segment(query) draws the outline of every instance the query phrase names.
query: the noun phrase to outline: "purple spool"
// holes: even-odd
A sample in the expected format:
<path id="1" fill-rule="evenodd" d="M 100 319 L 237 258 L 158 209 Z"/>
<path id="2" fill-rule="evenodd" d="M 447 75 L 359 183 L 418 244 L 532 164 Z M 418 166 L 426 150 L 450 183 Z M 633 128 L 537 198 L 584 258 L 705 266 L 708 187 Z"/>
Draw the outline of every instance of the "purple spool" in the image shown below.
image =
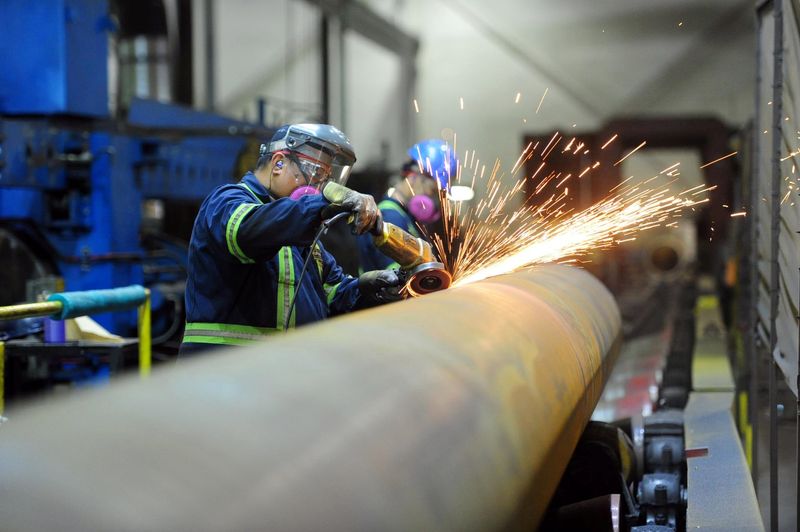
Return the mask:
<path id="1" fill-rule="evenodd" d="M 56 320 L 49 318 L 44 318 L 44 343 L 64 343 L 66 338 L 65 331 L 65 321 L 61 320 Z"/>

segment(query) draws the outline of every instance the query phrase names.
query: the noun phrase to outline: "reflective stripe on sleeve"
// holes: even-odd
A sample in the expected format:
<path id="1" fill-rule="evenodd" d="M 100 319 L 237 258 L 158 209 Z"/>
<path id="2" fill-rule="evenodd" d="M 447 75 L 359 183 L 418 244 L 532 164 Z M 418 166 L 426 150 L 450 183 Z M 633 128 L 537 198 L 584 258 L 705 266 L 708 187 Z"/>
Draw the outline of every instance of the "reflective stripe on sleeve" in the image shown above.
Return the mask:
<path id="1" fill-rule="evenodd" d="M 227 224 L 225 234 L 227 244 L 229 252 L 243 263 L 254 263 L 254 261 L 245 255 L 239 246 L 237 240 L 237 233 L 242 220 L 251 210 L 258 205 L 246 203 L 238 206 L 234 211 L 230 217 Z"/>

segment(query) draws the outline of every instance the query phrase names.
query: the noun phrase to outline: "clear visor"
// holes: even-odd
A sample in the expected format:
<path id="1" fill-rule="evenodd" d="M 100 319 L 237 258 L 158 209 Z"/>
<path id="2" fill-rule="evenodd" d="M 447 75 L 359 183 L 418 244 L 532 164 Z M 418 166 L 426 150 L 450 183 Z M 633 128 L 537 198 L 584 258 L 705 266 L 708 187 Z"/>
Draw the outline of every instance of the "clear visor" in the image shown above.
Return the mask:
<path id="1" fill-rule="evenodd" d="M 349 177 L 351 166 L 338 164 L 326 153 L 322 150 L 314 149 L 308 146 L 303 146 L 302 150 L 290 152 L 295 163 L 309 182 L 310 186 L 320 186 L 329 181 L 333 181 L 339 184 L 344 185 Z M 319 157 L 308 154 L 309 150 Z"/>

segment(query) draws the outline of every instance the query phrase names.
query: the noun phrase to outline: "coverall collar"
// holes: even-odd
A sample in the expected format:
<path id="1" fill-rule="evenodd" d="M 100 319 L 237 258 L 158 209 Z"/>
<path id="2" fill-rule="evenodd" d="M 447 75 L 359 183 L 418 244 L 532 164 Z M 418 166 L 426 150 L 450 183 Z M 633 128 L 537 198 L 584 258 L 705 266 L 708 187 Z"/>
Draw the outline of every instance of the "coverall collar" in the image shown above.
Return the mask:
<path id="1" fill-rule="evenodd" d="M 240 181 L 248 186 L 247 187 L 255 193 L 263 203 L 276 199 L 270 192 L 258 179 L 252 171 L 248 171 Z"/>

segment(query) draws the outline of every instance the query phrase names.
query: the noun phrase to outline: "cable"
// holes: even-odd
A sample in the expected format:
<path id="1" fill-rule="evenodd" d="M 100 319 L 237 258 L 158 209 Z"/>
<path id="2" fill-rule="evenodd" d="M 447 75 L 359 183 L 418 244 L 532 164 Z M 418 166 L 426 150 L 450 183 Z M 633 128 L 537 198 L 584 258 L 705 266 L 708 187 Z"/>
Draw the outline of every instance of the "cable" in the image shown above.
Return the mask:
<path id="1" fill-rule="evenodd" d="M 182 298 L 178 297 L 178 298 L 165 297 L 165 299 L 173 303 L 173 320 L 168 329 L 160 335 L 151 339 L 151 344 L 154 346 L 161 345 L 171 338 L 178 330 L 185 320 Z"/>
<path id="2" fill-rule="evenodd" d="M 350 212 L 343 212 L 323 221 L 309 248 L 310 250 L 304 262 L 302 270 L 297 282 L 295 290 L 287 313 L 284 319 L 283 330 L 287 331 L 290 320 L 295 307 L 296 299 L 310 260 L 313 256 L 313 249 L 323 234 L 327 233 L 328 229 L 335 223 L 341 219 L 345 218 L 351 214 Z"/>

